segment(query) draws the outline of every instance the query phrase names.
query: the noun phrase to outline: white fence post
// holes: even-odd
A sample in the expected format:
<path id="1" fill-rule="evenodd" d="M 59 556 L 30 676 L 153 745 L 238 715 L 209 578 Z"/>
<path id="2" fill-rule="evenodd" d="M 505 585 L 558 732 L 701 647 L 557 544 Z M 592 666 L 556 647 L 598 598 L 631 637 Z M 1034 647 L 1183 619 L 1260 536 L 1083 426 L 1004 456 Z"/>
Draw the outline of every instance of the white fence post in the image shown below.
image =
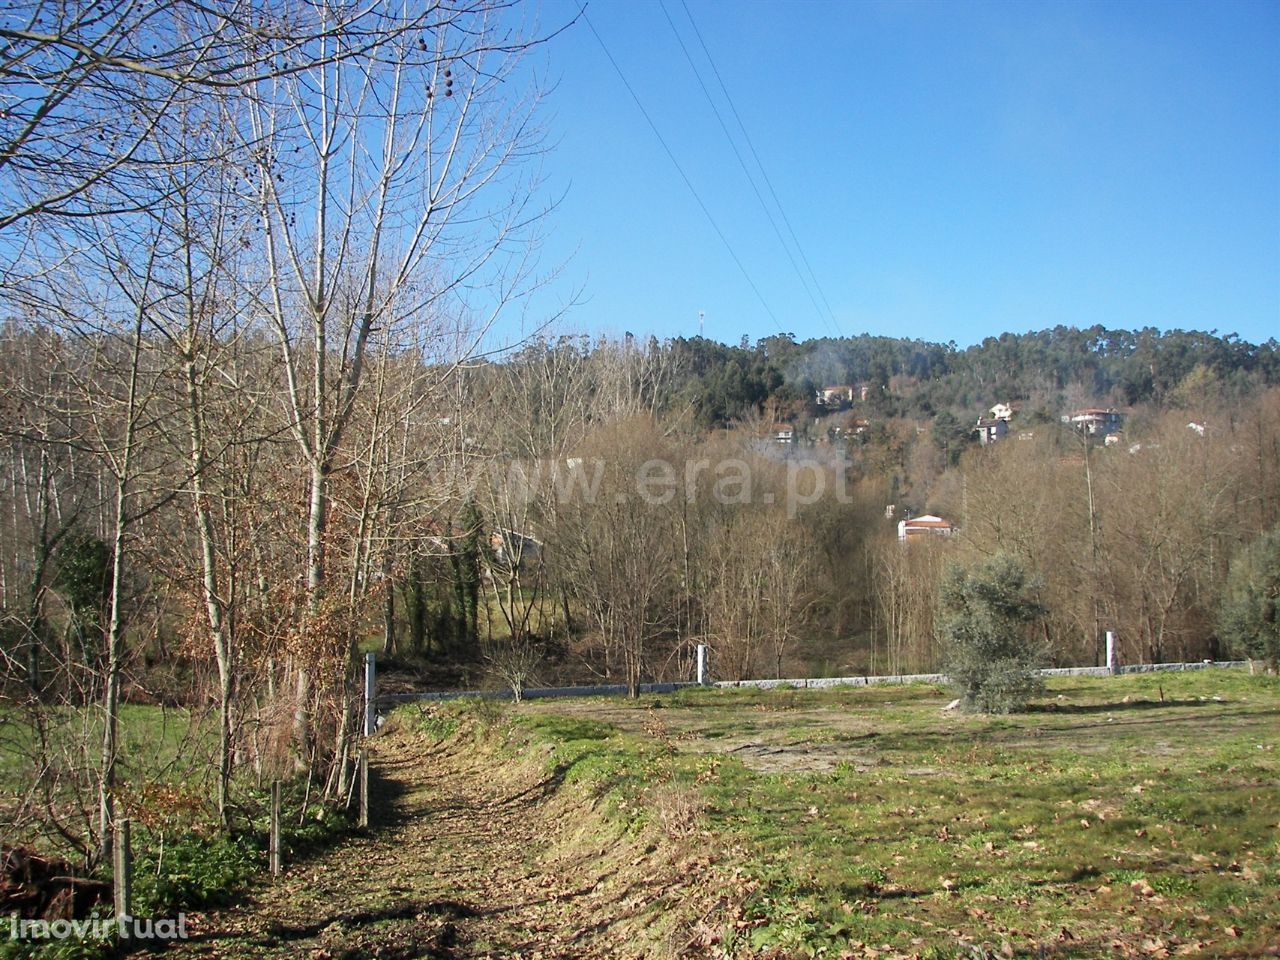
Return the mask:
<path id="1" fill-rule="evenodd" d="M 281 847 L 281 782 L 273 779 L 271 786 L 269 841 L 269 869 L 273 877 L 278 877 L 282 870 Z"/>
<path id="2" fill-rule="evenodd" d="M 697 684 L 702 685 L 707 684 L 707 645 L 703 644 L 698 644 L 696 649 L 697 657 Z"/>
<path id="3" fill-rule="evenodd" d="M 131 827 L 130 820 L 126 818 L 117 820 L 114 826 L 114 832 L 112 852 L 113 858 L 113 902 L 116 918 L 127 918 L 132 916 L 132 883 L 133 861 L 131 845 Z"/>
<path id="4" fill-rule="evenodd" d="M 1113 631 L 1106 631 L 1106 665 L 1110 674 L 1114 675 L 1119 672 L 1118 658 L 1115 643 L 1115 635 Z"/>
<path id="5" fill-rule="evenodd" d="M 368 749 L 362 747 L 359 751 L 358 757 L 359 799 L 358 826 L 367 828 L 369 821 L 369 780 Z"/>
<path id="6" fill-rule="evenodd" d="M 368 652 L 365 658 L 365 671 L 364 694 L 365 701 L 364 724 L 364 736 L 370 736 L 375 732 L 376 726 L 375 694 L 376 678 L 376 661 L 374 652 Z"/>

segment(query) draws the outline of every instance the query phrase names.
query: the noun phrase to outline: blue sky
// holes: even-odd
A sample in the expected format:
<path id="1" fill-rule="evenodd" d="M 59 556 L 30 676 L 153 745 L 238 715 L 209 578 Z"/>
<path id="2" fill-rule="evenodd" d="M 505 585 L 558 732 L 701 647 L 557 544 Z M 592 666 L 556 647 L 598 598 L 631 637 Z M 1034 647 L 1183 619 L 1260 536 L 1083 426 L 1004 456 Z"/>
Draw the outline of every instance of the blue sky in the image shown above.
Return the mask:
<path id="1" fill-rule="evenodd" d="M 695 334 L 704 310 L 706 335 L 729 342 L 787 331 L 801 337 L 870 332 L 968 345 L 990 335 L 1059 325 L 1215 329 L 1256 341 L 1280 335 L 1280 3 L 987 3 L 692 0 L 594 0 L 581 20 L 539 53 L 539 64 L 556 83 L 544 119 L 552 146 L 542 162 L 548 195 L 564 195 L 546 227 L 543 265 L 565 268 L 533 305 L 544 313 L 579 289 L 582 297 L 560 328 L 594 333 Z M 803 251 L 787 256 L 676 38 L 683 40 L 767 202 L 774 191 Z M 734 251 L 729 253 L 592 33 L 593 25 Z M 696 25 L 770 179 L 762 179 L 691 24 Z M 569 0 L 544 0 L 543 25 L 570 19 L 578 6 Z M 775 206 L 771 213 L 788 242 L 788 228 Z"/>

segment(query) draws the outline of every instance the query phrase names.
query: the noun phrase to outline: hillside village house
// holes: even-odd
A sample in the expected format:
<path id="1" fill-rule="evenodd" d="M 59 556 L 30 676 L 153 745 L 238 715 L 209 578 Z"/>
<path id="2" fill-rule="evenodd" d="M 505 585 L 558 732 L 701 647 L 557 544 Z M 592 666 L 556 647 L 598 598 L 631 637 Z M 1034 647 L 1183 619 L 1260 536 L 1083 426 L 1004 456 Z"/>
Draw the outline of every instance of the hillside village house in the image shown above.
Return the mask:
<path id="1" fill-rule="evenodd" d="M 981 444 L 986 445 L 1002 439 L 1008 434 L 1009 422 L 1014 412 L 1011 405 L 1003 403 L 997 403 L 990 409 L 988 417 L 980 417 L 975 428 Z"/>
<path id="2" fill-rule="evenodd" d="M 1004 419 L 988 418 L 979 418 L 976 428 L 981 444 L 987 445 L 1005 437 L 1008 432 L 1008 421 Z"/>
<path id="3" fill-rule="evenodd" d="M 815 399 L 818 404 L 829 407 L 840 408 L 851 405 L 856 401 L 866 402 L 870 391 L 869 386 L 865 384 L 851 385 L 847 384 L 825 385 L 816 391 Z"/>
<path id="4" fill-rule="evenodd" d="M 861 418 L 849 417 L 841 423 L 828 429 L 828 437 L 833 440 L 845 439 L 864 436 L 870 428 L 872 422 Z"/>
<path id="5" fill-rule="evenodd" d="M 1075 428 L 1092 437 L 1106 437 L 1119 431 L 1123 424 L 1123 415 L 1114 409 L 1086 408 L 1072 413 L 1063 417 L 1063 422 L 1068 422 Z"/>
<path id="6" fill-rule="evenodd" d="M 780 443 L 792 443 L 795 439 L 795 430 L 793 426 L 788 424 L 775 424 L 772 431 L 772 435 L 775 442 Z"/>
<path id="7" fill-rule="evenodd" d="M 816 398 L 818 403 L 829 406 L 838 406 L 842 404 L 851 404 L 854 399 L 855 388 L 850 385 L 831 385 L 818 389 Z"/>
<path id="8" fill-rule="evenodd" d="M 935 515 L 926 515 L 903 520 L 898 523 L 898 540 L 902 542 L 934 536 L 950 536 L 953 531 L 952 523 Z"/>

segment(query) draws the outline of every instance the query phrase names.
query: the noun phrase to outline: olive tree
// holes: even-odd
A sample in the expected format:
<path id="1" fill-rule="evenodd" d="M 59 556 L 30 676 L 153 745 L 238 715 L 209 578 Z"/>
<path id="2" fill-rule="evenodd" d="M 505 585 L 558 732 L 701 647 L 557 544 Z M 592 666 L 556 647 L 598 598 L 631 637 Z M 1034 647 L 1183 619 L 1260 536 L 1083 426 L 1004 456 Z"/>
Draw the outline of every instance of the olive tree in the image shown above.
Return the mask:
<path id="1" fill-rule="evenodd" d="M 1014 556 L 999 554 L 970 568 L 949 564 L 944 574 L 940 592 L 942 633 L 947 657 L 947 670 L 965 709 L 989 713 L 1008 713 L 1020 709 L 1043 687 L 1038 671 L 1044 656 L 1043 643 L 1032 634 L 1046 611 L 1034 597 L 1034 587 L 1025 568 Z"/>

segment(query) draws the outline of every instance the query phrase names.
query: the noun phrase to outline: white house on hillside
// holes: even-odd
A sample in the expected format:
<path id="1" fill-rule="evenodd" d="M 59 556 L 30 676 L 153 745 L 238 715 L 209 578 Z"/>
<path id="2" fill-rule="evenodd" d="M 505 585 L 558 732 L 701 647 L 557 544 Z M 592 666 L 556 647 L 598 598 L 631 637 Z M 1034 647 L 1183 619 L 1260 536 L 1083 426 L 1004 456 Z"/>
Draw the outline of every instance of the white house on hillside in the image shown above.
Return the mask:
<path id="1" fill-rule="evenodd" d="M 1074 427 L 1089 436 L 1098 436 L 1105 437 L 1120 431 L 1123 424 L 1123 415 L 1113 408 L 1106 409 L 1096 408 L 1086 408 L 1072 413 L 1062 418 Z"/>
<path id="2" fill-rule="evenodd" d="M 998 418 L 979 418 L 975 429 L 978 433 L 980 442 L 984 445 L 992 443 L 1005 437 L 1008 432 L 1008 420 Z"/>
<path id="3" fill-rule="evenodd" d="M 952 534 L 953 528 L 952 523 L 934 515 L 925 515 L 919 517 L 902 520 L 898 524 L 898 539 L 902 542 L 929 536 L 948 536 Z"/>

